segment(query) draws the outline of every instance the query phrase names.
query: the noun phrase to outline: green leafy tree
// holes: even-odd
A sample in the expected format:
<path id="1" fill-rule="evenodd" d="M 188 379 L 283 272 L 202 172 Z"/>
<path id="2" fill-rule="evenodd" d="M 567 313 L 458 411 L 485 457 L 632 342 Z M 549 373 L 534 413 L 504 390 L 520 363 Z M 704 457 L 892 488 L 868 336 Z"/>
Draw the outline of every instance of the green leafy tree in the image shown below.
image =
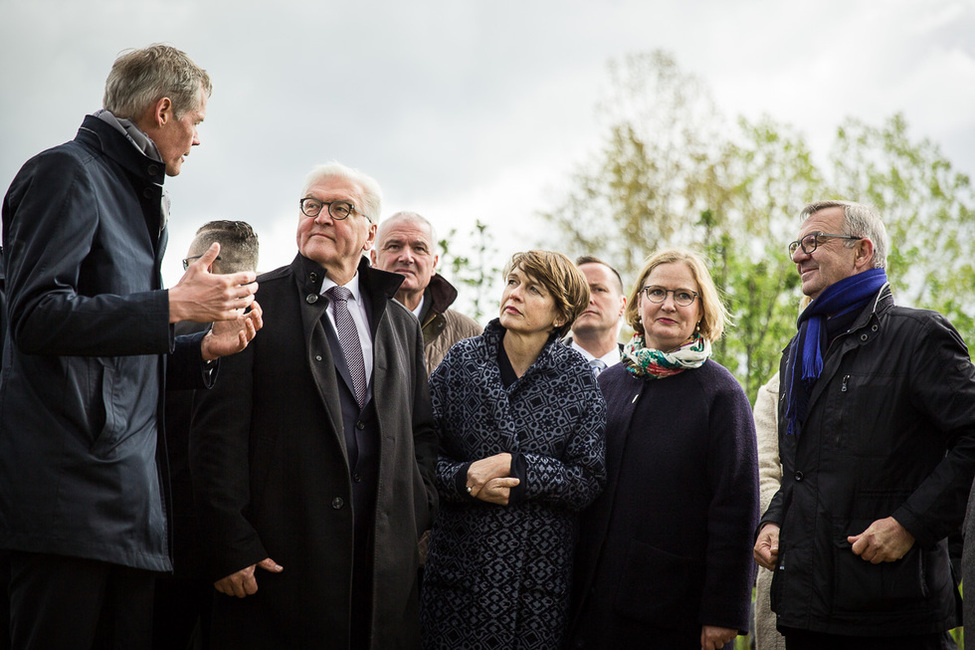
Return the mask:
<path id="1" fill-rule="evenodd" d="M 497 248 L 492 244 L 493 238 L 488 225 L 478 219 L 469 235 L 468 253 L 461 252 L 459 241 L 466 238 L 459 238 L 456 228 L 451 229 L 446 238 L 439 240 L 440 259 L 439 268 L 450 270 L 444 274 L 458 289 L 457 308 L 478 322 L 484 324 L 496 315 L 500 299 L 499 282 L 501 278 L 502 270 L 495 262 L 499 255 Z"/>
<path id="2" fill-rule="evenodd" d="M 599 109 L 607 130 L 602 148 L 572 174 L 571 188 L 555 207 L 541 215 L 563 239 L 561 247 L 572 255 L 591 253 L 604 257 L 632 281 L 646 256 L 665 247 L 688 247 L 705 255 L 734 322 L 715 348 L 715 358 L 737 376 L 753 400 L 760 385 L 777 369 L 782 349 L 794 334 L 800 296 L 798 277 L 785 247 L 798 231 L 797 213 L 805 203 L 825 198 L 846 198 L 875 205 L 883 214 L 894 243 L 888 271 L 899 302 L 938 309 L 949 316 L 965 337 L 972 337 L 975 306 L 975 224 L 972 191 L 968 177 L 955 171 L 932 142 L 910 140 L 904 118 L 896 115 L 880 128 L 849 119 L 839 127 L 828 165 L 817 165 L 802 134 L 767 117 L 752 121 L 740 118 L 730 124 L 716 108 L 704 83 L 681 71 L 670 55 L 657 51 L 630 55 L 609 65 L 612 89 Z"/>

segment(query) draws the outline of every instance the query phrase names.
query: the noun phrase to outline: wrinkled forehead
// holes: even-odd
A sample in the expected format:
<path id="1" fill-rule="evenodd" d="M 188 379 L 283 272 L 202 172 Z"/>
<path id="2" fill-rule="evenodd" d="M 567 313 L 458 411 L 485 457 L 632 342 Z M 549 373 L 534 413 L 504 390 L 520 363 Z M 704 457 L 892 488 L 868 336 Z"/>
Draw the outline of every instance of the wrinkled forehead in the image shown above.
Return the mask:
<path id="1" fill-rule="evenodd" d="M 352 180 L 340 177 L 324 177 L 312 181 L 305 189 L 302 196 L 328 200 L 338 198 L 352 201 L 356 208 L 362 208 L 363 191 L 360 185 Z"/>
<path id="2" fill-rule="evenodd" d="M 387 222 L 380 225 L 378 235 L 380 246 L 393 241 L 404 244 L 408 244 L 412 247 L 422 245 L 431 250 L 435 247 L 429 226 L 417 220 L 399 219 L 391 223 Z"/>
<path id="3" fill-rule="evenodd" d="M 818 211 L 809 215 L 801 225 L 799 232 L 800 238 L 814 232 L 823 232 L 835 234 L 842 234 L 845 223 L 845 211 L 842 207 L 832 206 Z"/>

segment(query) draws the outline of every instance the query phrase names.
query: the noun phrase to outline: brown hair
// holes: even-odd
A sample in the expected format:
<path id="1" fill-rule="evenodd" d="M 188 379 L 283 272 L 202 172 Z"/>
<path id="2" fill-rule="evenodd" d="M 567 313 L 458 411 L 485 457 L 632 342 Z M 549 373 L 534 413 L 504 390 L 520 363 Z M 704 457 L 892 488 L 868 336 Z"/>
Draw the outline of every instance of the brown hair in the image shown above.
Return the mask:
<path id="1" fill-rule="evenodd" d="M 557 319 L 564 322 L 554 329 L 560 338 L 567 333 L 575 320 L 588 306 L 590 298 L 588 283 L 585 277 L 569 258 L 561 253 L 541 250 L 531 250 L 527 252 L 515 253 L 505 268 L 503 274 L 505 278 L 512 270 L 517 268 L 537 281 L 547 290 L 554 300 Z"/>

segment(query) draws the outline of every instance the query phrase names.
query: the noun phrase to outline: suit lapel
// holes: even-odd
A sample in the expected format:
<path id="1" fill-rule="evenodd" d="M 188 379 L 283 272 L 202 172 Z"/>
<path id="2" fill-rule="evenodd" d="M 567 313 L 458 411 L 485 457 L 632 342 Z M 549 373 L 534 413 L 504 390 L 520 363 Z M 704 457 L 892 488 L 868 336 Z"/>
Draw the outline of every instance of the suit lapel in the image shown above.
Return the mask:
<path id="1" fill-rule="evenodd" d="M 329 417 L 329 422 L 345 452 L 345 448 L 338 381 L 334 371 L 335 359 L 322 322 L 328 303 L 327 299 L 319 294 L 314 286 L 302 285 L 301 276 L 298 276 L 300 295 L 300 309 L 302 324 L 303 339 L 307 356 L 306 360 L 313 376 L 324 407 Z"/>

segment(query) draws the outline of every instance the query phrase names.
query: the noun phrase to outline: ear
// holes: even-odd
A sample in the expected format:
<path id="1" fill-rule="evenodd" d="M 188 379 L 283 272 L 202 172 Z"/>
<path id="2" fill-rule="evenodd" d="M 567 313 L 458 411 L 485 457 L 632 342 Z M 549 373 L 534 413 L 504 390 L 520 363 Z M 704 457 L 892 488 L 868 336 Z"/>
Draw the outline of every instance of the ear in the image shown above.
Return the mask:
<path id="1" fill-rule="evenodd" d="M 164 97 L 157 101 L 153 108 L 153 121 L 156 125 L 161 127 L 170 121 L 175 119 L 172 101 L 168 97 Z"/>
<path id="2" fill-rule="evenodd" d="M 619 312 L 618 317 L 622 317 L 625 311 L 627 303 L 627 299 L 626 296 L 621 296 L 620 303 Z"/>
<path id="3" fill-rule="evenodd" d="M 376 240 L 377 229 L 377 225 L 371 222 L 368 227 L 368 233 L 367 238 L 363 245 L 363 251 L 370 251 L 372 250 Z"/>
<path id="4" fill-rule="evenodd" d="M 137 127 L 147 134 L 152 139 L 164 125 L 174 120 L 175 116 L 171 100 L 167 97 L 163 97 L 153 104 L 148 107 L 134 120 Z"/>
<path id="5" fill-rule="evenodd" d="M 434 255 L 433 260 L 432 269 L 435 271 L 439 262 L 439 255 L 437 254 L 438 255 Z"/>
<path id="6" fill-rule="evenodd" d="M 873 267 L 874 247 L 873 243 L 870 239 L 864 238 L 856 242 L 856 251 L 854 260 L 854 264 L 857 272 L 868 270 Z"/>

